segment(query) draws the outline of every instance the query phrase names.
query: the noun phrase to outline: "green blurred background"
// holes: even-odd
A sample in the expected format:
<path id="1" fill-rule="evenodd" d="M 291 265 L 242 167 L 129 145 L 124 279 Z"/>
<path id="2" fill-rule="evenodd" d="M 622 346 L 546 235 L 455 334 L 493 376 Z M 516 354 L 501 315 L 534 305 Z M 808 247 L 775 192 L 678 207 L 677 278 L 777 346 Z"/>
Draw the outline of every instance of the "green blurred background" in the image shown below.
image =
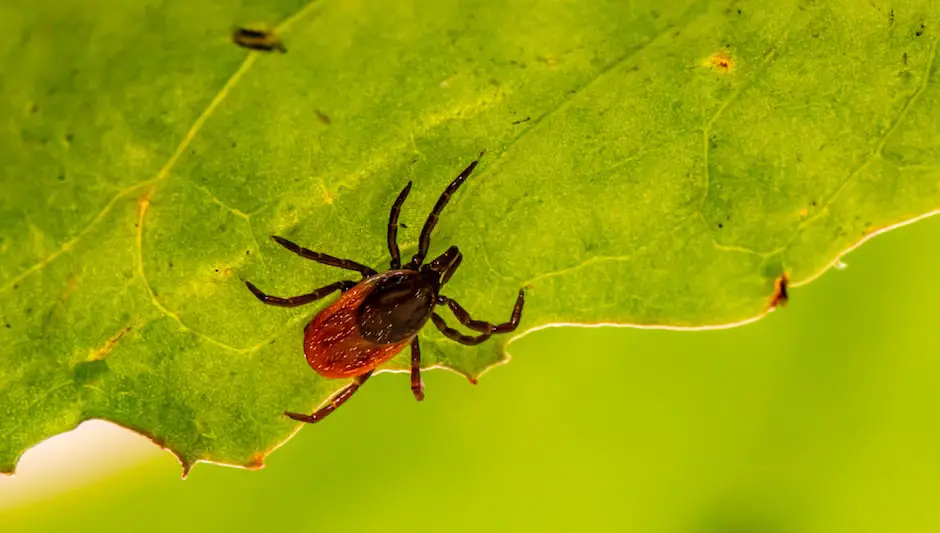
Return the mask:
<path id="1" fill-rule="evenodd" d="M 343 410 L 318 426 L 308 427 L 269 458 L 265 470 L 252 472 L 201 464 L 182 482 L 179 466 L 169 454 L 151 454 L 139 465 L 60 494 L 0 511 L 1 531 L 385 531 L 568 531 L 578 529 L 706 533 L 867 532 L 940 531 L 940 312 L 940 216 L 874 239 L 845 259 L 850 268 L 830 272 L 808 286 L 792 290 L 790 306 L 752 325 L 723 331 L 684 332 L 607 328 L 558 328 L 532 334 L 511 345 L 514 361 L 487 374 L 475 388 L 455 374 L 439 371 L 426 373 L 427 401 L 415 403 L 404 374 L 384 374 L 371 381 Z"/>

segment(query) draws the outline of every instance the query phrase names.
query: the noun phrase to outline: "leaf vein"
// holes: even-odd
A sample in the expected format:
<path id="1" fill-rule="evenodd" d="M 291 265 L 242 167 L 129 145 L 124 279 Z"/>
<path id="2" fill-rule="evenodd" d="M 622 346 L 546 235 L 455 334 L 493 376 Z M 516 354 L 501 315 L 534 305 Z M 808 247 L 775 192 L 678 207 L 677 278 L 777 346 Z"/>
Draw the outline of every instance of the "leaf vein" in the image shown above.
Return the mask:
<path id="1" fill-rule="evenodd" d="M 783 248 L 788 249 L 809 225 L 820 218 L 841 195 L 858 176 L 876 157 L 881 156 L 885 145 L 904 119 L 913 105 L 928 86 L 933 67 L 940 38 L 936 38 L 933 42 L 921 84 L 904 105 L 893 123 L 882 136 L 877 145 L 861 164 L 847 176 L 817 212 L 800 223 L 793 235 Z"/>
<path id="2" fill-rule="evenodd" d="M 110 212 L 113 207 L 122 197 L 126 196 L 139 189 L 148 185 L 152 181 L 144 181 L 128 187 L 121 190 L 117 193 L 109 200 L 98 214 L 81 230 L 72 238 L 63 244 L 58 250 L 47 256 L 22 272 L 22 273 L 14 277 L 0 288 L 0 293 L 4 293 L 32 274 L 44 268 L 49 264 L 62 255 L 73 250 L 79 241 Z"/>
<path id="3" fill-rule="evenodd" d="M 572 90 L 567 92 L 565 100 L 546 112 L 531 121 L 529 127 L 510 141 L 504 148 L 501 153 L 506 153 L 533 131 L 537 129 L 546 119 L 568 108 L 576 98 L 595 84 L 623 66 L 629 61 L 647 49 L 665 35 L 677 27 L 688 22 L 684 20 L 688 14 L 693 12 L 692 7 L 701 2 L 697 2 L 691 6 L 678 18 L 676 23 L 667 26 L 648 41 L 623 54 L 604 67 L 588 80 Z"/>
<path id="4" fill-rule="evenodd" d="M 540 274 L 524 282 L 523 286 L 527 287 L 538 281 L 558 276 L 562 276 L 592 265 L 611 262 L 626 262 L 634 259 L 634 254 L 620 256 L 593 256 L 572 266 Z"/>
<path id="5" fill-rule="evenodd" d="M 228 211 L 234 215 L 247 221 L 250 215 L 236 208 L 230 206 L 221 200 L 216 196 L 207 188 L 194 182 L 190 182 L 193 186 L 211 199 L 213 203 L 214 203 Z"/>
<path id="6" fill-rule="evenodd" d="M 226 350 L 240 353 L 249 351 L 254 348 L 242 349 L 233 347 L 190 327 L 184 323 L 177 312 L 166 307 L 157 298 L 146 276 L 143 263 L 143 235 L 145 218 L 151 201 L 158 188 L 169 176 L 172 169 L 207 121 L 241 79 L 248 72 L 259 56 L 258 52 L 250 53 L 194 122 L 172 155 L 160 170 L 157 176 L 151 181 L 153 185 L 144 195 L 139 202 L 139 209 L 136 244 L 137 270 L 152 303 L 160 312 L 176 321 L 184 331 L 191 332 L 206 341 Z M 317 3 L 313 0 L 296 13 L 283 21 L 274 31 L 284 31 L 295 22 L 310 12 Z M 228 206 L 200 185 L 191 182 L 194 186 L 210 196 L 213 201 L 246 220 L 250 221 L 247 214 Z M 255 238 L 255 243 L 260 252 L 260 246 Z"/>
<path id="7" fill-rule="evenodd" d="M 723 113 L 733 102 L 737 100 L 744 91 L 752 86 L 756 80 L 766 69 L 772 62 L 776 54 L 776 46 L 765 56 L 762 66 L 754 75 L 748 83 L 743 84 L 728 97 L 719 107 L 712 117 L 708 120 L 703 128 L 704 169 L 703 184 L 703 193 L 700 202 L 699 210 L 701 211 L 707 198 L 710 185 L 709 166 L 709 154 L 710 148 L 709 137 L 711 130 L 715 123 Z"/>

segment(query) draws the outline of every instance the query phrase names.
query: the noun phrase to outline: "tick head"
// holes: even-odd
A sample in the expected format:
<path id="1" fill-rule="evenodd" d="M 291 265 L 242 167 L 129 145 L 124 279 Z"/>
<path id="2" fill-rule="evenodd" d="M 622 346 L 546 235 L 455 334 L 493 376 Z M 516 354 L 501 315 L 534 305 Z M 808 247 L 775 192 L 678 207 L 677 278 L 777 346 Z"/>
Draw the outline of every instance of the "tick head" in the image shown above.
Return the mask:
<path id="1" fill-rule="evenodd" d="M 442 254 L 429 263 L 422 267 L 422 274 L 429 278 L 439 287 L 446 284 L 458 267 L 462 260 L 462 254 L 456 246 L 451 246 Z"/>

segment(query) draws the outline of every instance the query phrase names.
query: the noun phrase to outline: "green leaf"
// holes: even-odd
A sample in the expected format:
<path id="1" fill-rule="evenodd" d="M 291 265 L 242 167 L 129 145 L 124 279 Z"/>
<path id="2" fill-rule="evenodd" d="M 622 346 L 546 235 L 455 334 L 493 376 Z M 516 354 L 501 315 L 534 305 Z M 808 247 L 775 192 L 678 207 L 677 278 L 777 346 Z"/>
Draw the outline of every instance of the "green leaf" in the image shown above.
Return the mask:
<path id="1" fill-rule="evenodd" d="M 304 364 L 302 327 L 322 306 L 282 309 L 262 305 L 244 288 L 243 278 L 276 295 L 296 295 L 349 275 L 296 257 L 267 239 L 275 233 L 322 252 L 386 268 L 385 228 L 390 204 L 407 180 L 416 183 L 402 213 L 402 255 L 413 254 L 423 219 L 447 183 L 483 149 L 481 165 L 447 208 L 432 240 L 432 254 L 458 244 L 465 262 L 446 290 L 481 320 L 506 321 L 518 288 L 528 291 L 521 332 L 551 324 L 612 322 L 637 325 L 720 326 L 759 317 L 768 310 L 777 278 L 786 274 L 795 287 L 820 275 L 845 251 L 881 229 L 936 212 L 940 203 L 940 63 L 936 59 L 940 11 L 930 0 L 894 2 L 614 1 L 543 2 L 511 0 L 389 2 L 202 0 L 121 3 L 60 1 L 53 10 L 34 2 L 8 2 L 0 8 L 1 136 L 0 273 L 0 471 L 10 471 L 25 448 L 90 418 L 104 418 L 144 433 L 174 452 L 187 469 L 200 459 L 254 467 L 298 427 L 282 411 L 308 412 L 345 383 L 321 378 Z M 447 367 L 473 379 L 504 358 L 508 335 L 474 348 L 453 344 L 429 326 L 420 334 L 425 366 Z M 288 52 L 250 52 L 231 43 L 232 28 L 262 24 L 274 28 Z M 571 372 L 590 376 L 590 354 L 575 354 Z M 407 368 L 404 353 L 389 368 Z"/>

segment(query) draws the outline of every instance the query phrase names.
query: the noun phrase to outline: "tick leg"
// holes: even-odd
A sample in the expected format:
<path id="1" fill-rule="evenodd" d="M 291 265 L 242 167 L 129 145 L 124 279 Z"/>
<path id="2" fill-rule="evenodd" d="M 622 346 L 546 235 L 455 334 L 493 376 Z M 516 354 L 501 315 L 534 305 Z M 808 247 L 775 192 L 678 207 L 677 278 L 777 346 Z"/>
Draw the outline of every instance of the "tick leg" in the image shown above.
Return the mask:
<path id="1" fill-rule="evenodd" d="M 272 236 L 272 239 L 290 251 L 302 257 L 327 265 L 359 272 L 364 277 L 375 275 L 377 273 L 374 269 L 350 260 L 341 259 L 329 255 L 316 252 L 300 246 L 288 240 L 278 236 Z"/>
<path id="2" fill-rule="evenodd" d="M 284 307 L 297 307 L 315 301 L 324 297 L 337 290 L 344 292 L 357 284 L 352 281 L 341 281 L 329 284 L 310 293 L 298 296 L 285 298 L 267 295 L 250 282 L 246 281 L 245 284 L 254 295 L 262 302 L 269 305 Z"/>
<path id="3" fill-rule="evenodd" d="M 402 205 L 409 193 L 413 183 L 409 181 L 405 187 L 400 193 L 393 204 L 390 213 L 387 234 L 387 242 L 391 258 L 390 269 L 398 269 L 401 265 L 399 248 L 397 242 L 398 218 Z"/>
<path id="4" fill-rule="evenodd" d="M 373 370 L 356 377 L 354 381 L 341 390 L 330 399 L 327 404 L 310 415 L 306 415 L 292 412 L 284 412 L 285 415 L 294 420 L 311 424 L 320 421 L 346 402 L 372 374 Z"/>
<path id="5" fill-rule="evenodd" d="M 411 343 L 411 350 L 412 354 L 411 361 L 411 389 L 417 401 L 422 401 L 424 398 L 424 390 L 423 383 L 421 379 L 420 368 L 420 352 L 419 341 L 416 336 Z"/>
<path id="6" fill-rule="evenodd" d="M 472 330 L 483 333 L 506 333 L 514 331 L 518 326 L 524 304 L 524 291 L 520 290 L 509 321 L 501 324 L 496 325 L 483 321 L 473 319 L 470 315 L 459 303 L 452 299 L 443 295 L 438 297 L 438 304 L 443 305 L 445 304 L 449 307 L 461 324 Z"/>
<path id="7" fill-rule="evenodd" d="M 492 332 L 484 332 L 477 336 L 466 335 L 455 329 L 449 327 L 441 316 L 434 312 L 431 317 L 435 326 L 447 337 L 462 344 L 469 345 L 476 345 L 485 341 L 491 337 Z"/>
<path id="8" fill-rule="evenodd" d="M 420 235 L 418 252 L 411 259 L 410 266 L 414 268 L 420 266 L 427 254 L 430 243 L 430 235 L 437 223 L 441 212 L 448 202 L 451 197 L 470 175 L 479 162 L 479 158 L 484 154 L 481 152 L 477 159 L 472 161 L 448 186 L 439 198 L 428 217 Z"/>

